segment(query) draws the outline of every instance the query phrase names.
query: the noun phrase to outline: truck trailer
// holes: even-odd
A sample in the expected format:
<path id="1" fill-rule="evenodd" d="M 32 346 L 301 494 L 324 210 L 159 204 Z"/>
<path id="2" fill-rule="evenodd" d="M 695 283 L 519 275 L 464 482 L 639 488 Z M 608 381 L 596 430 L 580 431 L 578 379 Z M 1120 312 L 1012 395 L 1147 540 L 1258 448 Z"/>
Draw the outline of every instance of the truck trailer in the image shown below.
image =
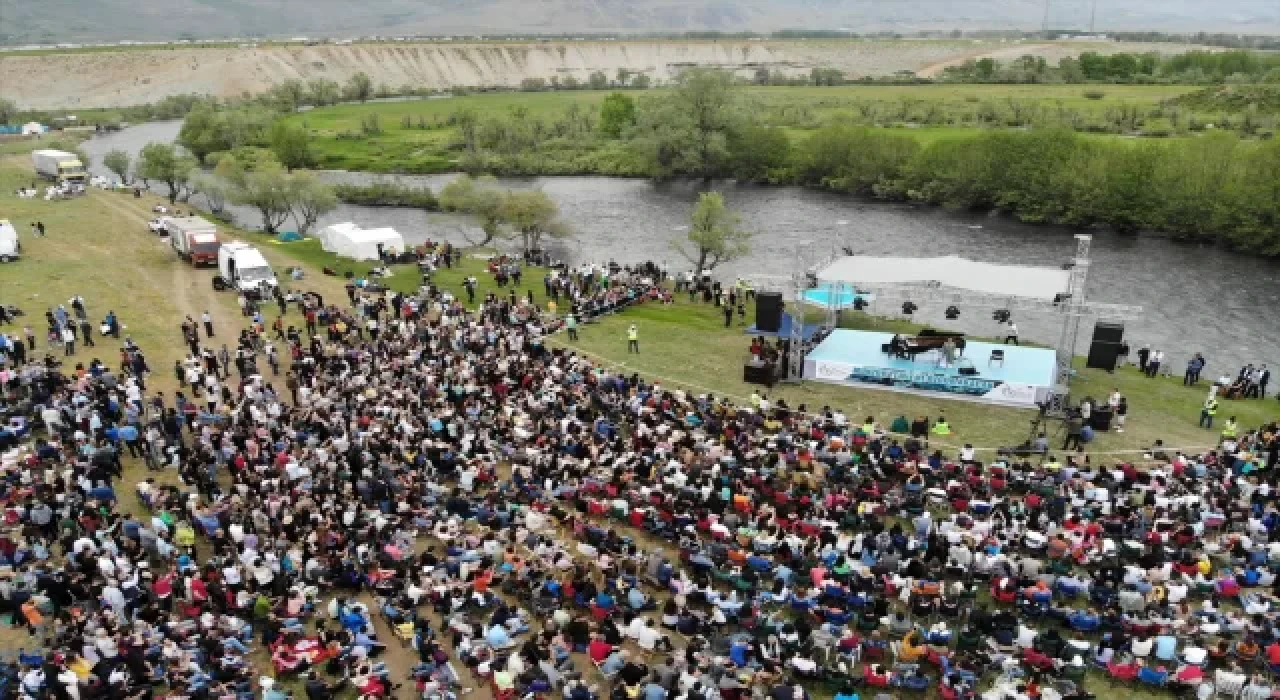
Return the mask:
<path id="1" fill-rule="evenodd" d="M 42 177 L 58 182 L 70 181 L 81 185 L 86 181 L 87 173 L 84 165 L 77 154 L 63 151 L 48 149 L 32 151 L 32 159 L 35 170 Z"/>
<path id="2" fill-rule="evenodd" d="M 163 228 L 169 237 L 171 245 L 180 258 L 196 266 L 217 264 L 220 245 L 215 225 L 202 217 L 174 217 L 164 219 Z"/>

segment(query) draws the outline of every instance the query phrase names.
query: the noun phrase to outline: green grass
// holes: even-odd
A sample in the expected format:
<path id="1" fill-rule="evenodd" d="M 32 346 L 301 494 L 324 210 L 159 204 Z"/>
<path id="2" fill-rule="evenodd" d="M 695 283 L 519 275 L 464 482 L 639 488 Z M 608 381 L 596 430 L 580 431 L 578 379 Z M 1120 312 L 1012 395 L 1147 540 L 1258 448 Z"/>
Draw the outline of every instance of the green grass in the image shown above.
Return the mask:
<path id="1" fill-rule="evenodd" d="M 618 368 L 701 393 L 712 393 L 744 399 L 758 388 L 741 381 L 742 364 L 746 360 L 749 341 L 735 316 L 733 327 L 725 329 L 721 311 L 712 305 L 687 302 L 687 295 L 676 295 L 676 303 L 669 306 L 647 303 L 581 328 L 579 342 L 569 343 L 565 335 L 554 336 L 550 343 L 583 351 Z M 1130 410 L 1126 432 L 1101 434 L 1087 451 L 1140 451 L 1161 438 L 1167 447 L 1206 448 L 1216 445 L 1217 433 L 1198 428 L 1199 411 L 1208 386 L 1183 387 L 1179 378 L 1145 378 L 1133 366 L 1112 373 L 1084 368 L 1084 357 L 1075 358 L 1078 373 L 1070 388 L 1075 400 L 1090 396 L 1102 402 L 1116 388 L 1128 399 Z M 959 400 L 806 382 L 797 386 L 779 385 L 771 394 L 815 410 L 827 405 L 842 408 L 853 421 L 869 415 L 887 425 L 897 415 L 946 416 L 956 434 L 948 440 L 957 446 L 965 442 L 989 448 L 1019 443 L 1026 438 L 1034 411 L 986 405 Z M 505 296 L 510 288 L 498 289 L 483 260 L 465 254 L 461 264 L 435 272 L 433 282 L 461 299 L 467 299 L 461 282 L 470 274 L 479 279 L 478 300 L 491 291 Z M 342 260 L 322 250 L 316 241 L 308 240 L 275 246 L 314 271 L 328 265 L 340 274 L 350 271 L 360 276 L 370 270 L 371 263 Z M 1219 420 L 1235 414 L 1244 428 L 1280 418 L 1280 408 L 1273 401 L 1223 401 Z M 848 311 L 841 327 L 888 332 L 912 332 L 920 327 L 898 319 L 884 319 Z M 392 289 L 411 294 L 421 282 L 415 266 L 394 266 L 394 276 L 381 281 Z M 545 308 L 541 268 L 527 270 L 516 293 L 523 298 L 532 290 L 535 300 Z M 633 322 L 640 328 L 641 355 L 626 353 L 626 328 Z M 752 319 L 754 310 L 749 307 L 747 317 Z"/>
<path id="2" fill-rule="evenodd" d="M 875 126 L 914 125 L 908 132 L 925 143 L 955 135 L 970 133 L 981 123 L 982 110 L 995 110 L 1006 118 L 1015 107 L 1025 114 L 1036 113 L 1038 123 L 1074 123 L 1101 131 L 1107 114 L 1119 108 L 1138 108 L 1143 115 L 1141 128 L 1155 133 L 1176 132 L 1160 104 L 1195 90 L 1191 86 L 1080 85 L 851 85 L 835 87 L 747 87 L 743 92 L 755 122 L 785 129 L 794 145 L 802 142 L 813 130 L 829 124 L 851 122 Z M 495 117 L 507 118 L 520 109 L 528 122 L 550 123 L 562 118 L 573 104 L 594 118 L 600 103 L 610 91 L 491 92 L 448 98 L 379 103 L 347 104 L 313 110 L 285 118 L 312 131 L 318 164 L 325 168 L 376 172 L 437 173 L 459 168 L 458 130 L 449 123 L 450 116 L 469 109 L 483 121 Z M 563 173 L 639 174 L 642 168 L 622 142 L 597 137 L 561 142 L 544 135 L 537 150 L 520 156 L 537 162 L 533 171 Z M 381 133 L 364 134 L 361 122 L 377 114 Z M 627 93 L 640 100 L 663 93 L 663 89 Z M 1102 99 L 1086 99 L 1086 91 L 1101 91 Z M 1205 113 L 1203 121 L 1214 119 L 1216 113 Z M 408 129 L 402 123 L 406 117 L 412 122 Z M 529 171 L 528 163 L 516 170 Z"/>

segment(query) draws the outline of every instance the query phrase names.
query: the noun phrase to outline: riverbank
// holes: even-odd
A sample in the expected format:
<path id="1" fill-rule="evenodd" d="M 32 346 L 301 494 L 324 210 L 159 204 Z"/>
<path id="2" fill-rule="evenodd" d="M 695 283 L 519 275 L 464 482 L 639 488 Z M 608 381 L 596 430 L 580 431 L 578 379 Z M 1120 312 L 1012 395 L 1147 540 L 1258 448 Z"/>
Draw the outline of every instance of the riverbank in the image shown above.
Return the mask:
<path id="1" fill-rule="evenodd" d="M 379 172 L 432 173 L 454 170 L 512 176 L 577 175 L 720 178 L 775 185 L 790 184 L 888 200 L 921 202 L 953 208 L 1007 213 L 1024 222 L 1162 232 L 1181 239 L 1220 242 L 1250 253 L 1280 257 L 1280 177 L 1280 147 L 1267 140 L 1276 128 L 1276 116 L 1247 110 L 1237 118 L 1229 111 L 1213 115 L 1175 102 L 1187 92 L 1167 87 L 1088 88 L 971 85 L 902 87 L 746 88 L 730 84 L 726 76 L 703 73 L 664 93 L 638 99 L 626 93 L 534 93 L 372 106 L 347 105 L 284 118 L 313 136 L 313 159 L 325 168 Z M 705 101 L 712 117 L 702 120 L 689 110 Z M 1226 110 L 1241 106 L 1225 100 Z"/>

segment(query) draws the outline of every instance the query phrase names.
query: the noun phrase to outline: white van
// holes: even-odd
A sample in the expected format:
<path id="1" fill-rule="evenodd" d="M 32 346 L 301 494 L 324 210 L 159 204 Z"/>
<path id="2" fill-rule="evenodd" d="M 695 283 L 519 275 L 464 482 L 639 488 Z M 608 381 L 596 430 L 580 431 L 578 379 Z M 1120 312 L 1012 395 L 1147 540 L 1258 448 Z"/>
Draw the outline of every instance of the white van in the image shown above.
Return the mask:
<path id="1" fill-rule="evenodd" d="M 0 262 L 9 262 L 16 259 L 20 256 L 20 244 L 16 230 L 9 220 L 0 219 Z"/>

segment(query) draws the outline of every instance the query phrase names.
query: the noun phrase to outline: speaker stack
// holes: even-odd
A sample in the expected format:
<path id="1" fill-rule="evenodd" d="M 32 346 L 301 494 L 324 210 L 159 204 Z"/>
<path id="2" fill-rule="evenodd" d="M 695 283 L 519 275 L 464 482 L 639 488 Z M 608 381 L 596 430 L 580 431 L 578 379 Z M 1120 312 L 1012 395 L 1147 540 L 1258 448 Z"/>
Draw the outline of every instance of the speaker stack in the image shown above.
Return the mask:
<path id="1" fill-rule="evenodd" d="M 781 318 L 783 307 L 782 294 L 777 292 L 758 292 L 756 296 L 756 311 L 755 324 L 758 331 L 768 333 L 777 333 L 781 327 Z"/>
<path id="2" fill-rule="evenodd" d="M 1123 338 L 1124 328 L 1123 324 L 1111 322 L 1096 322 L 1089 352 L 1086 363 L 1086 367 L 1111 371 L 1115 368 Z"/>

